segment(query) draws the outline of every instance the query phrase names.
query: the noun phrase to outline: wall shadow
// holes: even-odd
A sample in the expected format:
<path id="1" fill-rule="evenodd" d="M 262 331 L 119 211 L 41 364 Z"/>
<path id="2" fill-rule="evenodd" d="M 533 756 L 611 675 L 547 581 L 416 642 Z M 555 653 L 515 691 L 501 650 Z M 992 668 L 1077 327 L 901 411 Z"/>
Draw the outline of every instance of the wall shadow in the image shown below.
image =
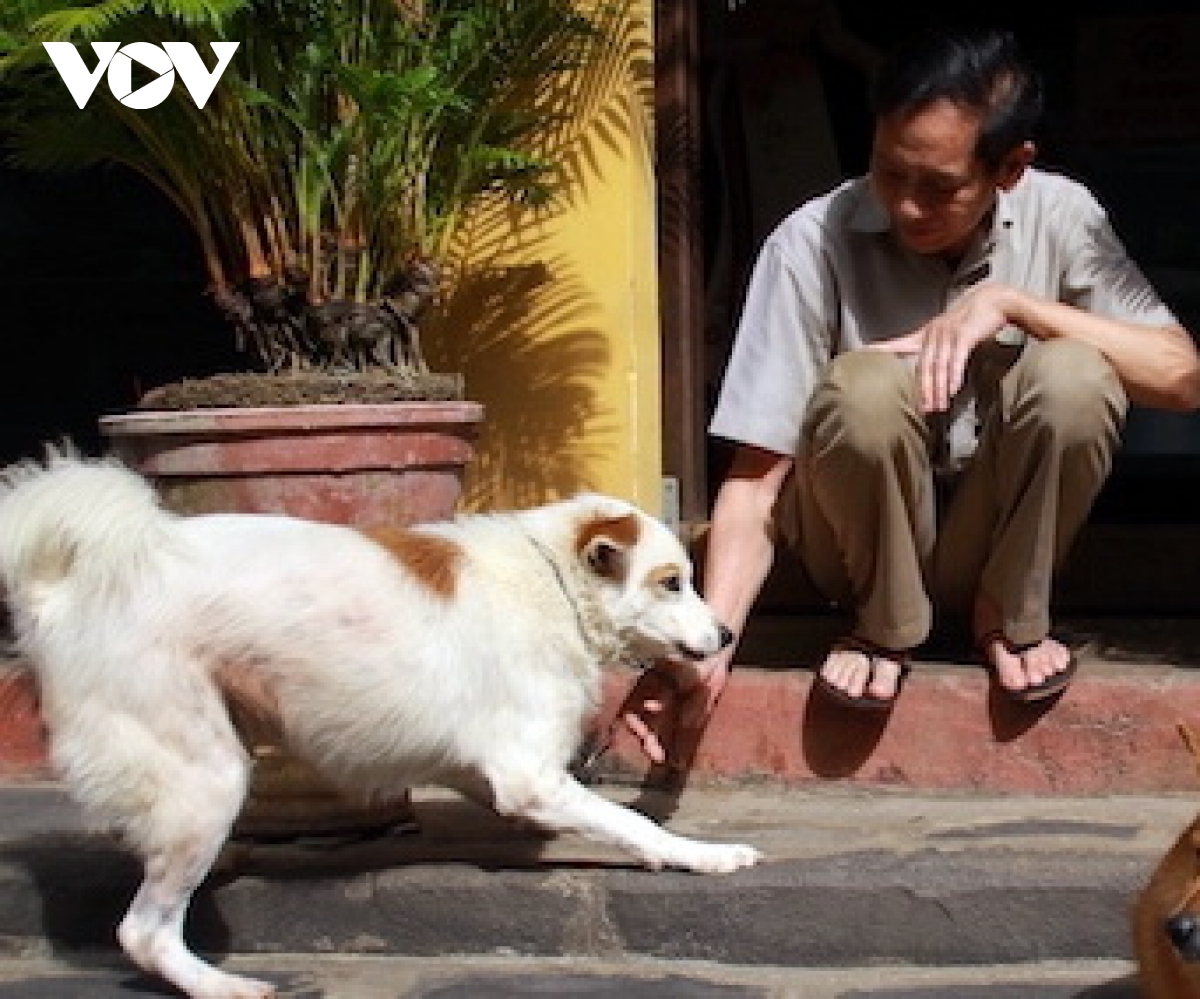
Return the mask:
<path id="1" fill-rule="evenodd" d="M 610 363 L 610 343 L 597 324 L 597 311 L 581 281 L 571 273 L 570 262 L 560 259 L 522 265 L 480 264 L 464 269 L 456 293 L 431 324 L 430 357 L 436 367 L 464 372 L 468 396 L 485 404 L 485 420 L 478 456 L 469 471 L 463 502 L 466 507 L 532 505 L 590 487 L 588 468 L 616 439 L 616 429 L 596 390 Z"/>
<path id="2" fill-rule="evenodd" d="M 653 103 L 653 63 L 648 29 L 625 2 L 595 6 L 602 39 L 586 68 L 564 76 L 534 100 L 535 112 L 551 123 L 534 152 L 557 169 L 557 184 L 547 204 L 517 206 L 484 200 L 461 224 L 450 247 L 450 296 L 425 321 L 425 350 L 434 368 L 464 372 L 468 397 L 482 402 L 487 410 L 478 456 L 470 469 L 462 504 L 467 508 L 526 506 L 597 487 L 593 469 L 623 441 L 624 428 L 603 396 L 613 381 L 614 339 L 625 331 L 608 328 L 587 264 L 587 235 L 570 229 L 568 215 L 587 208 L 589 191 L 603 180 L 604 163 L 648 149 Z"/>

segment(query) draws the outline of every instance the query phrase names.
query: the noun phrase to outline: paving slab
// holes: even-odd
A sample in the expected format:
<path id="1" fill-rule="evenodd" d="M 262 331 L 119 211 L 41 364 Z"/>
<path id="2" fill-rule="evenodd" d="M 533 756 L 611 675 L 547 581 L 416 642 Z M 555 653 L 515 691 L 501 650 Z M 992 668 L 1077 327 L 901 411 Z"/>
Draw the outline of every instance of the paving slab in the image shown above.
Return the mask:
<path id="1" fill-rule="evenodd" d="M 601 786 L 602 793 L 651 813 L 680 833 L 755 844 L 767 857 L 761 866 L 722 877 L 642 870 L 615 851 L 571 837 L 542 838 L 446 792 L 419 790 L 414 796 L 421 832 L 369 838 L 233 844 L 194 903 L 188 937 L 208 955 L 299 953 L 417 956 L 507 953 L 537 957 L 638 958 L 756 966 L 853 967 L 869 964 L 946 965 L 1014 964 L 1060 960 L 1130 960 L 1129 907 L 1162 853 L 1196 811 L 1191 796 L 1054 798 L 785 791 L 772 786 L 686 789 L 677 796 L 632 787 Z M 58 786 L 0 787 L 0 949 L 11 955 L 41 956 L 111 950 L 114 928 L 139 879 L 136 862 L 107 838 L 87 833 Z"/>
<path id="2" fill-rule="evenodd" d="M 1056 962 L 1028 965 L 929 969 L 906 966 L 882 966 L 842 969 L 732 966 L 701 962 L 630 960 L 620 962 L 556 958 L 534 959 L 510 956 L 415 958 L 367 956 L 278 954 L 268 957 L 233 957 L 222 963 L 231 970 L 277 983 L 280 999 L 498 999 L 541 996 L 589 999 L 1138 999 L 1131 967 L 1123 962 Z M 86 966 L 56 958 L 0 960 L 0 999 L 121 999 L 175 995 L 170 990 L 116 962 L 97 960 Z"/>

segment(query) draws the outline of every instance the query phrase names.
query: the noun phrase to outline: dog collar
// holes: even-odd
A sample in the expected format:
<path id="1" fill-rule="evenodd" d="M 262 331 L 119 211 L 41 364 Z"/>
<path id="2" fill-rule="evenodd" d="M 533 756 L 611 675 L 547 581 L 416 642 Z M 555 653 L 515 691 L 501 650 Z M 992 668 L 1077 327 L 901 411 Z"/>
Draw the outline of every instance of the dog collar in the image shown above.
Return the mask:
<path id="1" fill-rule="evenodd" d="M 601 662 L 621 659 L 619 643 L 613 642 L 611 652 L 605 648 L 603 642 L 599 640 L 590 632 L 583 612 L 576 597 L 572 594 L 567 584 L 562 570 L 551 554 L 540 541 L 526 530 L 522 529 L 527 539 L 550 569 L 560 592 L 572 611 L 577 627 L 586 647 Z"/>

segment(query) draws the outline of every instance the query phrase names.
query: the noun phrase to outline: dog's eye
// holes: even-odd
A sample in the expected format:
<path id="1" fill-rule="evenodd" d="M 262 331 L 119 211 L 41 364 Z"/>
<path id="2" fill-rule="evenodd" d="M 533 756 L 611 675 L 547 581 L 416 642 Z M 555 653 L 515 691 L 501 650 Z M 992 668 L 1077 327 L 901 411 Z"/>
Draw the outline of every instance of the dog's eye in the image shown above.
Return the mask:
<path id="1" fill-rule="evenodd" d="M 673 593 L 679 593 L 682 589 L 682 581 L 679 575 L 670 575 L 661 579 L 660 584 L 667 591 Z"/>

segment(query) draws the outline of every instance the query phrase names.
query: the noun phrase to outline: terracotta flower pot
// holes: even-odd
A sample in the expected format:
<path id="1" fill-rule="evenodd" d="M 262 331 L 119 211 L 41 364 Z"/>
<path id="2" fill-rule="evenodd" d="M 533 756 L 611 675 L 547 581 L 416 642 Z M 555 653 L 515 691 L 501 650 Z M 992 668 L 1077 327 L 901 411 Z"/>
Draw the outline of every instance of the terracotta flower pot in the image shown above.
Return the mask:
<path id="1" fill-rule="evenodd" d="M 474 455 L 474 444 L 483 415 L 481 404 L 471 402 L 402 403 L 352 404 L 132 412 L 101 418 L 101 430 L 117 454 L 155 481 L 167 507 L 183 513 L 228 512 L 280 512 L 311 519 L 362 526 L 403 525 L 451 516 L 460 497 L 464 468 Z"/>
<path id="2" fill-rule="evenodd" d="M 452 516 L 460 497 L 465 467 L 472 457 L 484 409 L 474 402 L 399 402 L 173 411 L 138 411 L 101 418 L 100 427 L 113 452 L 153 480 L 167 508 L 186 514 L 217 512 L 272 512 L 361 527 L 400 526 Z M 238 823 L 238 832 L 252 837 L 339 834 L 395 826 L 411 819 L 408 800 L 380 805 L 352 802 L 338 793 L 313 770 L 284 751 L 264 733 L 249 733 L 250 748 L 257 761 L 250 795 Z"/>

